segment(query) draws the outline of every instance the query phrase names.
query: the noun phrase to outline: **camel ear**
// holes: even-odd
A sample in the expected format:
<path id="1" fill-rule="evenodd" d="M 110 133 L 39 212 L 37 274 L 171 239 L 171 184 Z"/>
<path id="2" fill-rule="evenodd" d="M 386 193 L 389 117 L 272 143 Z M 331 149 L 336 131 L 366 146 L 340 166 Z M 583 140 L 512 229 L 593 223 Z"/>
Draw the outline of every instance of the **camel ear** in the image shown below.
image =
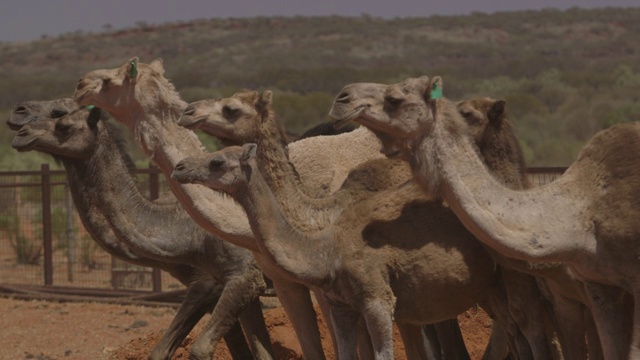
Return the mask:
<path id="1" fill-rule="evenodd" d="M 502 120 L 506 107 L 506 101 L 504 100 L 496 100 L 488 111 L 487 116 L 490 122 L 496 124 Z"/>
<path id="2" fill-rule="evenodd" d="M 438 99 L 443 97 L 443 84 L 442 80 L 440 76 L 435 76 L 430 82 L 428 87 L 427 87 L 426 91 L 428 91 L 428 94 L 425 94 L 425 99 L 434 100 Z"/>
<path id="3" fill-rule="evenodd" d="M 128 61 L 127 65 L 127 69 L 126 73 L 129 78 L 134 79 L 137 77 L 138 73 L 138 61 L 139 61 L 138 57 L 133 57 Z"/>
<path id="4" fill-rule="evenodd" d="M 87 120 L 89 127 L 94 128 L 101 117 L 101 109 L 94 106 L 90 107 L 90 112 L 88 117 Z"/>
<path id="5" fill-rule="evenodd" d="M 263 92 L 257 97 L 256 102 L 256 108 L 263 109 L 270 105 L 271 106 L 273 93 L 269 90 L 266 90 Z"/>
<path id="6" fill-rule="evenodd" d="M 163 61 L 161 58 L 157 58 L 153 60 L 149 65 L 153 70 L 163 75 L 165 70 L 164 71 Z"/>
<path id="7" fill-rule="evenodd" d="M 240 159 L 243 162 L 255 157 L 257 152 L 257 144 L 253 143 L 247 143 L 242 146 L 243 150 L 243 153 Z"/>

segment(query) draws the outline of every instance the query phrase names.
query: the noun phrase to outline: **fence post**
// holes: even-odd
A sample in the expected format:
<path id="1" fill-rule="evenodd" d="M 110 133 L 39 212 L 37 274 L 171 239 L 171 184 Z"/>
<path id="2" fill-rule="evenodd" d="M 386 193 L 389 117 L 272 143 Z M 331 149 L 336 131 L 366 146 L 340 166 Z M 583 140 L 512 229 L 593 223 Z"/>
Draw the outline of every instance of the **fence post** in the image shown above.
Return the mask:
<path id="1" fill-rule="evenodd" d="M 43 236 L 44 258 L 44 281 L 45 285 L 53 285 L 53 274 L 52 253 L 53 249 L 52 244 L 52 228 L 51 205 L 51 186 L 49 164 L 41 164 L 41 175 L 42 197 L 42 216 Z"/>
<path id="2" fill-rule="evenodd" d="M 159 198 L 159 173 L 158 168 L 151 163 L 149 163 L 149 184 L 150 200 L 154 200 Z M 161 272 L 160 269 L 154 267 L 152 270 L 152 288 L 154 292 L 161 292 L 162 290 Z"/>

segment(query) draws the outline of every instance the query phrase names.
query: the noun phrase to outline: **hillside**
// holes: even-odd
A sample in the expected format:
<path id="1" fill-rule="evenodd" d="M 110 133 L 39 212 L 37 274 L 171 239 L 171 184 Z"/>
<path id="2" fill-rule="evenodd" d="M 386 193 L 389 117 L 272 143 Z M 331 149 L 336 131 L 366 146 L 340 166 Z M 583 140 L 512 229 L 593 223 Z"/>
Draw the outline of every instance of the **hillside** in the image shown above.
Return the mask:
<path id="1" fill-rule="evenodd" d="M 242 88 L 275 90 L 274 105 L 289 129 L 298 132 L 325 119 L 333 98 L 344 84 L 359 81 L 391 83 L 412 76 L 437 74 L 444 77 L 446 95 L 454 99 L 480 95 L 506 99 L 509 111 L 530 164 L 540 166 L 566 165 L 572 162 L 582 145 L 597 131 L 614 123 L 640 120 L 640 21 L 640 8 L 581 10 L 583 9 L 533 11 L 422 18 L 382 19 L 364 15 L 356 18 L 338 17 L 313 17 L 229 19 L 215 19 L 157 25 L 140 24 L 135 28 L 94 33 L 73 33 L 22 43 L 0 43 L 0 115 L 6 117 L 14 104 L 22 100 L 50 99 L 71 95 L 78 78 L 91 69 L 119 66 L 132 56 L 139 56 L 144 63 L 160 56 L 164 61 L 167 74 L 186 101 L 229 95 Z M 25 155 L 9 149 L 0 149 L 0 169 L 31 166 Z M 13 133 L 2 127 L 0 131 L 1 146 L 7 147 Z"/>

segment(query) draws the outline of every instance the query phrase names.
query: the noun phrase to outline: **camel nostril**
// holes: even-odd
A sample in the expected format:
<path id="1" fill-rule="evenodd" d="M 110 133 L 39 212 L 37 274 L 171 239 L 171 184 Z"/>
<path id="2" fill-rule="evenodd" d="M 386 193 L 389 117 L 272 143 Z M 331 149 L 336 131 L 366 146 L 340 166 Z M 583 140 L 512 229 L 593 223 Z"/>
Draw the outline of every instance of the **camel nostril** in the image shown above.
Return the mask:
<path id="1" fill-rule="evenodd" d="M 180 163 L 178 163 L 175 167 L 174 171 L 183 171 L 185 167 L 184 164 Z"/>
<path id="2" fill-rule="evenodd" d="M 183 115 L 190 116 L 194 115 L 196 110 L 195 107 L 190 105 L 183 111 Z"/>
<path id="3" fill-rule="evenodd" d="M 25 136 L 29 133 L 28 132 L 25 128 L 21 128 L 16 134 L 16 136 Z"/>
<path id="4" fill-rule="evenodd" d="M 14 109 L 13 113 L 18 114 L 26 114 L 27 112 L 27 110 L 25 106 L 19 106 Z"/>
<path id="5" fill-rule="evenodd" d="M 340 103 L 349 103 L 350 99 L 350 94 L 347 92 L 343 92 L 339 94 L 336 99 L 335 102 Z"/>

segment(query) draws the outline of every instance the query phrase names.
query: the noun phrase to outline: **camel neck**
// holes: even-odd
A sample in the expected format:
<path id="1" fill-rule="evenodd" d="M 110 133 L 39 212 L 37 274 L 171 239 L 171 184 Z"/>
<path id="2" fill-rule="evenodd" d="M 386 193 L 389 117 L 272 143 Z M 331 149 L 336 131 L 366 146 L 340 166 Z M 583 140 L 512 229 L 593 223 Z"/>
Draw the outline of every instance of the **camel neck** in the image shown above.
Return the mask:
<path id="1" fill-rule="evenodd" d="M 161 112 L 150 107 L 144 108 L 139 112 L 133 112 L 117 119 L 122 123 L 126 124 L 134 134 L 137 142 L 154 161 L 164 174 L 173 193 L 196 223 L 208 231 L 222 238 L 239 246 L 252 250 L 256 249 L 255 240 L 243 210 L 235 202 L 219 193 L 200 185 L 186 184 L 179 184 L 170 178 L 175 166 L 180 160 L 203 151 L 203 146 L 192 131 L 177 125 L 177 120 L 183 109 L 176 105 L 171 108 Z"/>
<path id="2" fill-rule="evenodd" d="M 337 261 L 335 257 L 339 255 L 330 244 L 329 235 L 326 231 L 310 234 L 302 232 L 290 224 L 289 220 L 282 210 L 269 186 L 256 166 L 251 166 L 248 183 L 241 187 L 233 196 L 247 212 L 250 224 L 255 233 L 260 252 L 270 257 L 274 263 L 291 276 L 298 279 L 304 283 L 320 287 L 322 283 L 329 275 L 329 262 Z"/>
<path id="3" fill-rule="evenodd" d="M 202 246 L 204 232 L 194 231 L 195 226 L 189 226 L 189 218 L 177 204 L 158 205 L 151 202 L 142 195 L 122 158 L 118 156 L 119 150 L 103 128 L 98 147 L 91 157 L 85 160 L 64 159 L 64 164 L 71 182 L 80 186 L 74 187 L 74 199 L 78 199 L 84 208 L 94 208 L 99 209 L 115 234 L 132 249 L 145 257 L 162 261 L 171 259 L 192 261 L 193 257 Z M 179 238 L 180 247 L 176 246 Z"/>
<path id="4" fill-rule="evenodd" d="M 567 255 L 576 250 L 573 242 L 559 243 L 556 239 L 578 238 L 578 234 L 561 220 L 576 213 L 581 207 L 580 202 L 565 201 L 557 182 L 544 187 L 518 191 L 507 188 L 494 178 L 480 158 L 471 140 L 460 132 L 448 131 L 444 118 L 436 121 L 431 135 L 426 137 L 419 143 L 412 165 L 418 181 L 429 192 L 435 191 L 440 194 L 464 224 L 478 239 L 504 256 L 529 261 L 565 261 Z"/>
<path id="5" fill-rule="evenodd" d="M 273 194 L 289 224 L 296 226 L 299 231 L 318 231 L 330 226 L 336 216 L 341 210 L 340 204 L 335 195 L 321 198 L 313 198 L 307 195 L 307 190 L 289 159 L 288 151 L 283 133 L 274 118 L 270 117 L 257 126 L 258 136 L 257 134 L 258 146 L 257 161 L 261 173 Z"/>

